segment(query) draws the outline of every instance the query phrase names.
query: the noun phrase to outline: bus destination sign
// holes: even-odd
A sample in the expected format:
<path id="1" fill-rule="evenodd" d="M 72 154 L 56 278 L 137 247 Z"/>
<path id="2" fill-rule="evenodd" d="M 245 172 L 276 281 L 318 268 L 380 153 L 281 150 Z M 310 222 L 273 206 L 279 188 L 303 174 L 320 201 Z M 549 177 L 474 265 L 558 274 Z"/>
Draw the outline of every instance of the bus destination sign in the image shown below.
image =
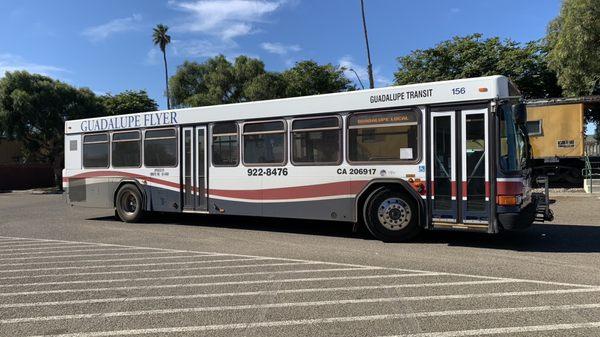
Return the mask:
<path id="1" fill-rule="evenodd" d="M 411 110 L 407 110 L 405 111 L 396 111 L 390 112 L 390 111 L 378 113 L 366 113 L 356 114 L 349 118 L 348 123 L 349 126 L 355 126 L 378 125 L 385 124 L 408 123 L 414 123 L 418 122 L 418 115 L 415 111 Z"/>
<path id="2" fill-rule="evenodd" d="M 380 103 L 409 100 L 424 98 L 428 98 L 432 97 L 433 93 L 433 89 L 424 89 L 420 90 L 411 90 L 398 92 L 390 94 L 370 95 L 370 104 Z"/>
<path id="3" fill-rule="evenodd" d="M 177 124 L 177 112 L 169 111 L 167 112 L 154 112 L 141 115 L 126 115 L 81 121 L 81 132 L 89 132 L 137 128 L 151 127 L 171 125 Z"/>

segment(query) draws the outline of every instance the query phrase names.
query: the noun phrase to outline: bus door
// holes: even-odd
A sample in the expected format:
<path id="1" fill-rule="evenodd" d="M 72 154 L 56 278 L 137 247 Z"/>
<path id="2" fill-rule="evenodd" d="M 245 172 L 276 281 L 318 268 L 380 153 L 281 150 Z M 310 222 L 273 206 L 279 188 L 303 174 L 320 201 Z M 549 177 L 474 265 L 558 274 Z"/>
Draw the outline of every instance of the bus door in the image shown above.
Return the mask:
<path id="1" fill-rule="evenodd" d="M 434 226 L 467 227 L 477 227 L 481 229 L 487 229 L 489 220 L 489 162 L 488 149 L 489 145 L 488 134 L 488 108 L 458 109 L 439 109 L 431 111 L 430 124 L 431 132 L 429 142 L 430 164 L 430 186 L 429 204 Z"/>
<path id="2" fill-rule="evenodd" d="M 207 188 L 207 139 L 205 126 L 196 126 L 194 127 L 184 127 L 182 130 L 182 178 L 181 191 L 183 198 L 183 211 L 207 212 L 207 206 L 208 197 Z"/>

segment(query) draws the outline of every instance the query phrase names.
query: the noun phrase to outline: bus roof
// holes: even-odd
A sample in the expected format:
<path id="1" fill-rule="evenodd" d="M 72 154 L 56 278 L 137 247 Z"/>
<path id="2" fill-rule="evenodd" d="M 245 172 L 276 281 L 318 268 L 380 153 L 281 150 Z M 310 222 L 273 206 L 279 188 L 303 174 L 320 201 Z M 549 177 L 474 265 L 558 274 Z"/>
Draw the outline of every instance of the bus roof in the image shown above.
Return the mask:
<path id="1" fill-rule="evenodd" d="M 287 117 L 299 115 L 311 115 L 376 109 L 488 100 L 499 98 L 507 98 L 512 92 L 512 84 L 505 76 L 490 76 L 484 77 L 379 88 L 338 93 L 231 104 L 167 110 L 124 115 L 65 121 L 65 134 L 88 132 L 95 132 L 188 124 L 198 124 L 214 122 Z"/>

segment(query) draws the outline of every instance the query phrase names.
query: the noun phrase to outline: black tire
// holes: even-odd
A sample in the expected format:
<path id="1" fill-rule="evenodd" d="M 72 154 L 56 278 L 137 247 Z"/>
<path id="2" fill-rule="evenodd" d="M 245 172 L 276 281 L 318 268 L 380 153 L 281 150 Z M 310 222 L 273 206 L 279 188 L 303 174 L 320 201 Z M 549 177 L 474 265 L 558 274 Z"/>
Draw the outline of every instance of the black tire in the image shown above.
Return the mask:
<path id="1" fill-rule="evenodd" d="M 419 223 L 419 210 L 416 201 L 410 196 L 405 193 L 400 192 L 384 187 L 375 191 L 370 195 L 365 204 L 363 212 L 365 224 L 370 233 L 377 239 L 387 242 L 401 242 L 410 240 L 420 233 L 422 229 Z"/>
<path id="2" fill-rule="evenodd" d="M 122 186 L 119 190 L 115 201 L 116 213 L 122 221 L 131 223 L 140 221 L 143 215 L 143 200 L 138 188 L 130 184 Z"/>

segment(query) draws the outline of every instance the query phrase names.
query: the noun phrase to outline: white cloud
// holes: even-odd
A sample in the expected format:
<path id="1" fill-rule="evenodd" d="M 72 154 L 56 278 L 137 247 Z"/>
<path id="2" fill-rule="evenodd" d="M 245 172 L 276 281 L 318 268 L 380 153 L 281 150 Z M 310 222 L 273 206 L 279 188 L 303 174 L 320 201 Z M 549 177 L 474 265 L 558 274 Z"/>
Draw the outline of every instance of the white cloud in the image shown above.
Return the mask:
<path id="1" fill-rule="evenodd" d="M 84 30 L 81 34 L 93 41 L 99 41 L 107 38 L 111 35 L 122 32 L 137 30 L 141 29 L 140 24 L 142 20 L 142 16 L 139 14 L 134 14 L 129 17 L 115 19 L 103 24 L 96 26 L 90 27 Z"/>
<path id="2" fill-rule="evenodd" d="M 145 65 L 154 65 L 158 64 L 160 60 L 161 54 L 160 50 L 157 48 L 151 48 L 146 55 L 144 62 Z"/>
<path id="3" fill-rule="evenodd" d="M 261 44 L 261 47 L 268 52 L 275 54 L 281 55 L 285 55 L 289 53 L 290 52 L 297 52 L 301 50 L 301 48 L 297 45 L 286 45 L 279 43 L 278 43 L 265 42 Z"/>
<path id="4" fill-rule="evenodd" d="M 368 89 L 369 82 L 369 78 L 367 68 L 356 63 L 354 61 L 352 57 L 347 54 L 338 61 L 340 67 L 342 67 L 346 69 L 344 73 L 346 77 L 358 83 L 359 82 L 356 78 L 356 75 L 358 75 L 364 86 Z M 392 81 L 388 78 L 380 73 L 380 69 L 378 67 L 374 67 L 373 70 L 374 80 L 377 86 L 387 86 L 391 85 Z M 351 69 L 356 70 L 356 74 L 350 70 Z"/>
<path id="5" fill-rule="evenodd" d="M 25 70 L 31 73 L 35 73 L 43 75 L 56 77 L 58 74 L 67 72 L 67 70 L 59 67 L 48 65 L 39 64 L 26 61 L 21 57 L 16 55 L 10 54 L 0 54 L 0 77 L 4 76 L 5 72 L 10 72 L 20 70 Z"/>
<path id="6" fill-rule="evenodd" d="M 177 1 L 169 1 L 172 6 L 185 12 L 190 16 L 181 23 L 173 27 L 174 31 L 189 32 L 198 32 L 216 36 L 224 40 L 228 40 L 240 36 L 244 36 L 255 32 L 255 24 L 264 21 L 267 16 L 280 8 L 287 0 L 272 1 L 264 0 L 196 0 L 183 2 Z"/>
<path id="7" fill-rule="evenodd" d="M 172 51 L 175 56 L 186 57 L 213 57 L 220 54 L 227 54 L 238 47 L 236 43 L 230 40 L 214 42 L 207 40 L 172 40 Z"/>

